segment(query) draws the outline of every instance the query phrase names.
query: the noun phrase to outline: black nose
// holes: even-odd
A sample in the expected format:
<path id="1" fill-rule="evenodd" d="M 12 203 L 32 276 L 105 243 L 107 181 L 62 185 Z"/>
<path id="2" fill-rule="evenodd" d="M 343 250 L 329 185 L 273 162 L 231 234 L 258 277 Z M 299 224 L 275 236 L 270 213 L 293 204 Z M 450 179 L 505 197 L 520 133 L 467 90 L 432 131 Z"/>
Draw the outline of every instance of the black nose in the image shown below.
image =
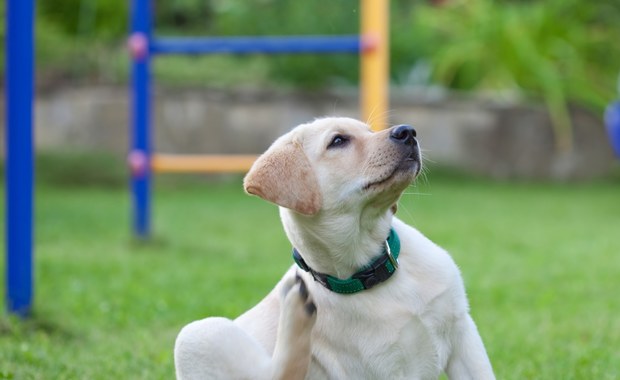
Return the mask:
<path id="1" fill-rule="evenodd" d="M 393 141 L 407 145 L 412 145 L 416 143 L 415 137 L 417 136 L 416 132 L 414 128 L 408 125 L 399 125 L 393 127 L 390 133 L 390 137 Z"/>

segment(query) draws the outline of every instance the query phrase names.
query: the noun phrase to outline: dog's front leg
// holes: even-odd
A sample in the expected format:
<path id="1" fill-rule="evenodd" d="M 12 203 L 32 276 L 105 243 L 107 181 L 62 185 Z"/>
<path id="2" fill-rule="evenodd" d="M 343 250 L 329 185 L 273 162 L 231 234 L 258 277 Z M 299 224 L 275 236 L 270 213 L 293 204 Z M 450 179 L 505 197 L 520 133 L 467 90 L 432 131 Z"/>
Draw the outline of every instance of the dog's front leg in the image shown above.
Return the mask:
<path id="1" fill-rule="evenodd" d="M 316 307 L 308 292 L 305 282 L 299 276 L 291 277 L 284 284 L 281 295 L 282 302 L 276 343 L 273 356 L 274 380 L 303 380 L 306 376 L 311 358 L 311 332 L 316 320 Z"/>
<path id="2" fill-rule="evenodd" d="M 175 359 L 176 375 L 178 380 L 227 379 L 249 379 L 271 380 L 273 372 L 272 359 L 258 341 L 248 334 L 234 322 L 226 318 L 216 317 L 212 317 L 193 322 L 183 328 L 176 339 L 174 355 Z"/>
<path id="3" fill-rule="evenodd" d="M 474 322 L 470 315 L 468 314 L 456 322 L 452 352 L 449 359 L 446 372 L 450 380 L 491 380 L 495 379 L 491 364 L 481 338 Z"/>

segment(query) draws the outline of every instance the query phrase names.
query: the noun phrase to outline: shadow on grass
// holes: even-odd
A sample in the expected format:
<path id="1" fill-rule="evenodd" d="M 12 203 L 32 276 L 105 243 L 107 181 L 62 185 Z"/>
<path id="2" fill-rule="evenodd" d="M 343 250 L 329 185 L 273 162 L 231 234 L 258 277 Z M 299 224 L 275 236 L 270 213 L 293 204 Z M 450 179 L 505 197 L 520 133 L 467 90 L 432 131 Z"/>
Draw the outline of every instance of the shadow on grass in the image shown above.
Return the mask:
<path id="1" fill-rule="evenodd" d="M 169 249 L 170 249 L 171 245 L 169 238 L 155 234 L 149 237 L 145 237 L 133 236 L 128 239 L 128 244 L 131 249 L 139 252 L 143 251 L 156 252 L 164 252 Z"/>
<path id="2" fill-rule="evenodd" d="M 0 337 L 27 338 L 41 334 L 67 341 L 75 339 L 76 335 L 69 329 L 56 321 L 48 319 L 34 312 L 31 316 L 23 319 L 15 316 L 6 314 L 0 317 Z"/>

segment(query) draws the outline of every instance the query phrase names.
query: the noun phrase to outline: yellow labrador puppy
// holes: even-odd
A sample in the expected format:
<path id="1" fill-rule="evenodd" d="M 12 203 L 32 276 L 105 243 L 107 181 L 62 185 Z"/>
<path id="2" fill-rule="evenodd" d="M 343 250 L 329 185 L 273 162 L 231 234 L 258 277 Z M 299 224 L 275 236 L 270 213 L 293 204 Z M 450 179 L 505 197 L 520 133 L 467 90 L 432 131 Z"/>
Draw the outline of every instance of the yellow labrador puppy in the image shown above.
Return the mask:
<path id="1" fill-rule="evenodd" d="M 477 329 L 468 312 L 468 304 L 459 270 L 449 255 L 415 229 L 394 218 L 397 200 L 421 169 L 421 157 L 414 129 L 403 124 L 374 134 L 365 123 L 347 118 L 324 118 L 297 127 L 277 140 L 254 164 L 243 183 L 246 191 L 278 205 L 285 231 L 293 247 L 294 264 L 265 299 L 235 320 L 211 317 L 184 326 L 176 340 L 175 362 L 178 379 L 435 379 L 445 372 L 450 379 L 494 379 L 494 374 Z"/>

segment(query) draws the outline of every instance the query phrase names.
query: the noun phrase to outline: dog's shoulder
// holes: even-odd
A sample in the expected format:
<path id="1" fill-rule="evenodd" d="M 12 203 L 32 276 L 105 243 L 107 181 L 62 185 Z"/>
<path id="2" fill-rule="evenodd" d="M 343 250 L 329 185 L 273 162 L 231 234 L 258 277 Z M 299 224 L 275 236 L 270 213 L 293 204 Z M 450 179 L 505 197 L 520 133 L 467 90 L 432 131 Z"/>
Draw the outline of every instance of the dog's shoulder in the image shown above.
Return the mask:
<path id="1" fill-rule="evenodd" d="M 401 252 L 398 260 L 402 263 L 401 269 L 405 272 L 419 298 L 425 303 L 429 303 L 439 298 L 448 298 L 454 300 L 466 300 L 464 286 L 459 268 L 447 251 L 436 244 L 415 228 L 395 218 L 392 224 L 399 236 L 401 244 Z M 467 309 L 466 302 L 462 307 Z"/>
<path id="2" fill-rule="evenodd" d="M 438 272 L 438 274 L 455 275 L 454 271 L 459 272 L 459 271 L 454 261 L 447 251 L 435 243 L 418 230 L 398 219 L 394 218 L 392 224 L 398 235 L 401 245 L 402 259 L 407 260 L 414 260 L 421 270 L 428 272 Z"/>

